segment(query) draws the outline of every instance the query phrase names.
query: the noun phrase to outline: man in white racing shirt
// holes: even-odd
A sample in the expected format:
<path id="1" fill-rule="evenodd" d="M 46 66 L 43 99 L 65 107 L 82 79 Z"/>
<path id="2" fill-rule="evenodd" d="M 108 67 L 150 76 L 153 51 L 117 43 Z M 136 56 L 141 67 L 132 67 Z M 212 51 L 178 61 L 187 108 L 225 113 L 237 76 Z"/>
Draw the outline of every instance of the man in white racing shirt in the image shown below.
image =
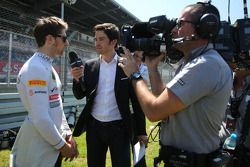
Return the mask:
<path id="1" fill-rule="evenodd" d="M 74 140 L 71 135 L 72 133 L 67 123 L 67 121 L 63 111 L 63 106 L 60 93 L 61 83 L 58 75 L 52 65 L 53 58 L 54 58 L 58 55 L 63 55 L 64 48 L 69 45 L 66 34 L 68 27 L 67 23 L 61 19 L 53 16 L 52 17 L 40 18 L 34 28 L 34 35 L 39 49 L 34 54 L 23 66 L 18 75 L 17 82 L 17 88 L 22 102 L 28 113 L 28 115 L 25 120 L 20 129 L 12 150 L 13 162 L 14 166 L 27 167 L 31 166 L 34 167 L 56 167 L 61 166 L 62 157 L 72 160 L 78 156 L 78 151 Z"/>

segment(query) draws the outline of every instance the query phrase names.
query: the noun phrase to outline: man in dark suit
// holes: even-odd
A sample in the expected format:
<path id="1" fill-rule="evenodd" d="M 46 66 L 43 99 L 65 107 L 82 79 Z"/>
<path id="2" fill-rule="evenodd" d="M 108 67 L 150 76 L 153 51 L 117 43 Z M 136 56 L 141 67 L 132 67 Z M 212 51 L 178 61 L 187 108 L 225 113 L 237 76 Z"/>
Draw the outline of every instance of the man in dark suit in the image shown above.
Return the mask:
<path id="1" fill-rule="evenodd" d="M 95 37 L 95 43 L 96 51 L 101 55 L 97 58 L 87 61 L 84 67 L 75 67 L 71 69 L 71 73 L 74 79 L 73 84 L 73 91 L 74 95 L 78 100 L 86 96 L 87 103 L 78 120 L 73 133 L 74 136 L 80 136 L 86 129 L 87 155 L 88 167 L 105 167 L 106 155 L 108 147 L 110 151 L 112 164 L 113 167 L 127 167 L 131 166 L 130 157 L 130 148 L 131 140 L 134 136 L 145 136 L 146 132 L 145 127 L 145 118 L 137 99 L 130 80 L 124 73 L 122 69 L 118 66 L 119 58 L 115 50 L 119 37 L 119 30 L 116 25 L 109 23 L 102 24 L 99 24 L 94 27 Z M 130 109 L 130 100 L 133 108 L 133 113 Z M 134 115 L 132 118 L 132 112 Z"/>

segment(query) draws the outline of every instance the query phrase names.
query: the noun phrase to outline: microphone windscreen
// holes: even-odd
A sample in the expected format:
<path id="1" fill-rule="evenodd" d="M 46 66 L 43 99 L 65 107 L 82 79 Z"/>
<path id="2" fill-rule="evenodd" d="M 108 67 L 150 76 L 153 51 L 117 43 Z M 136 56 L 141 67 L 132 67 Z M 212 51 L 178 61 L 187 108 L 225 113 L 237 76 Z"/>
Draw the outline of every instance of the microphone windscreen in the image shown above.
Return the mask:
<path id="1" fill-rule="evenodd" d="M 70 53 L 69 51 L 69 56 L 70 64 L 74 62 L 78 59 L 78 56 L 76 52 L 72 51 Z"/>
<path id="2" fill-rule="evenodd" d="M 131 32 L 134 36 L 136 38 L 150 38 L 154 36 L 154 34 L 152 32 L 148 31 L 148 22 L 139 22 L 135 24 L 134 25 L 131 31 Z"/>

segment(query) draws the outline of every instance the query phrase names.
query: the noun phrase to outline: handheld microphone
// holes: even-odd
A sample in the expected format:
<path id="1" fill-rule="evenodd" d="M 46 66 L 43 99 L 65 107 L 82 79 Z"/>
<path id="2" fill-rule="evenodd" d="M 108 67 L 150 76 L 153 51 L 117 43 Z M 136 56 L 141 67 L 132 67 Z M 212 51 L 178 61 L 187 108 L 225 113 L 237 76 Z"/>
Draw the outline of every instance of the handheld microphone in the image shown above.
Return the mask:
<path id="1" fill-rule="evenodd" d="M 73 51 L 70 51 L 68 57 L 69 55 L 69 61 L 71 68 L 78 67 L 82 66 L 83 64 L 82 60 L 78 57 L 77 53 Z M 84 82 L 84 77 L 80 77 L 79 80 L 81 87 L 81 88 L 84 92 L 86 90 Z"/>
<path id="2" fill-rule="evenodd" d="M 78 67 L 82 66 L 83 64 L 82 60 L 78 57 L 77 53 L 73 51 L 72 51 L 70 52 L 69 53 L 69 61 L 71 68 Z"/>

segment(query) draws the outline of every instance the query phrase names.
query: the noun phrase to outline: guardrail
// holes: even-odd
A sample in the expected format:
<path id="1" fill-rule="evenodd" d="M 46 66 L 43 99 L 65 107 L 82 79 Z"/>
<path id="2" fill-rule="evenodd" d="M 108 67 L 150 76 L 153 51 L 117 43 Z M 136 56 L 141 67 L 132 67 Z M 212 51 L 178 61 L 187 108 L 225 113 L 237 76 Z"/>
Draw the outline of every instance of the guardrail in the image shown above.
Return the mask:
<path id="1" fill-rule="evenodd" d="M 0 96 L 0 150 L 5 149 L 11 148 L 15 140 L 17 133 L 27 114 L 27 112 L 22 103 L 20 100 L 19 95 L 18 93 L 1 93 Z M 68 123 L 70 127 L 74 127 L 75 123 L 79 116 L 82 110 L 86 103 L 86 101 L 84 100 L 77 100 L 73 95 L 72 91 L 65 91 L 63 92 L 62 93 L 62 97 L 65 115 L 68 121 Z"/>

